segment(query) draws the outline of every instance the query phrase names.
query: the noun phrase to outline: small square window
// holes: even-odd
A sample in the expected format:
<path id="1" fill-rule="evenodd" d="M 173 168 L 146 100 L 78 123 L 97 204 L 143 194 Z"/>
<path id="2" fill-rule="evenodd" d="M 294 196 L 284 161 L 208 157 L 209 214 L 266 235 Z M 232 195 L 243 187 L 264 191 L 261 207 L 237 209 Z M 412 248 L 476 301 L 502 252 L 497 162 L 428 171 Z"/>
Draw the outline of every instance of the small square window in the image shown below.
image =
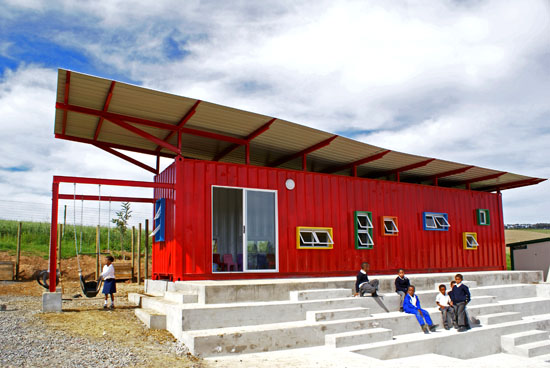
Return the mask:
<path id="1" fill-rule="evenodd" d="M 448 221 L 448 216 L 446 213 L 442 213 L 424 212 L 423 215 L 423 224 L 424 230 L 432 230 L 447 231 L 451 225 Z"/>
<path id="2" fill-rule="evenodd" d="M 332 249 L 334 244 L 333 237 L 332 228 L 310 227 L 297 227 L 297 249 Z"/>
<path id="3" fill-rule="evenodd" d="M 477 233 L 468 232 L 464 232 L 466 233 L 463 233 L 463 248 L 467 250 L 477 250 L 477 249 L 479 245 L 477 239 Z"/>
<path id="4" fill-rule="evenodd" d="M 479 225 L 486 226 L 490 225 L 490 214 L 488 209 L 478 209 L 476 210 L 477 224 Z"/>
<path id="5" fill-rule="evenodd" d="M 372 213 L 367 211 L 354 211 L 355 235 L 355 249 L 372 249 L 374 243 L 373 238 L 373 234 Z"/>
<path id="6" fill-rule="evenodd" d="M 398 228 L 397 217 L 389 216 L 383 216 L 382 219 L 382 232 L 384 236 L 397 236 L 399 231 Z"/>

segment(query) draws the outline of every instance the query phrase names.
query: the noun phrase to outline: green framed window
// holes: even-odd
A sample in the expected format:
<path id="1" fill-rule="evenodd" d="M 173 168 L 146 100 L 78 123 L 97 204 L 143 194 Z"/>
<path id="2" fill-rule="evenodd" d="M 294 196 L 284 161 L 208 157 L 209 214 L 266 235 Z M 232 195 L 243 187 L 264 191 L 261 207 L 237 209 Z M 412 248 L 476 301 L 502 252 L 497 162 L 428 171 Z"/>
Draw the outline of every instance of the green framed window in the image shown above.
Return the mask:
<path id="1" fill-rule="evenodd" d="M 355 211 L 354 214 L 355 240 L 355 249 L 372 249 L 374 244 L 373 237 L 373 232 L 372 213 L 367 211 Z"/>
<path id="2" fill-rule="evenodd" d="M 477 223 L 478 225 L 482 225 L 486 226 L 490 225 L 490 214 L 488 209 L 477 209 L 476 211 Z"/>

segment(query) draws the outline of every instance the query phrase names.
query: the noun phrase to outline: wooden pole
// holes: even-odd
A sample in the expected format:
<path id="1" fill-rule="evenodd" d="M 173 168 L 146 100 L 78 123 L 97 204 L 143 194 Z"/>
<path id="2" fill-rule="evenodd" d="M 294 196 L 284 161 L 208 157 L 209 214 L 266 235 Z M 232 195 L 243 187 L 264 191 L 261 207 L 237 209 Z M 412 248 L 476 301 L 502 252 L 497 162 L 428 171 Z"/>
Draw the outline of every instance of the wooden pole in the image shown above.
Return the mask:
<path id="1" fill-rule="evenodd" d="M 137 249 L 137 282 L 139 286 L 141 283 L 141 243 L 142 225 L 143 224 L 139 223 L 138 230 Z"/>
<path id="2" fill-rule="evenodd" d="M 131 281 L 134 282 L 134 281 L 135 269 L 134 271 L 135 263 L 134 259 L 135 251 L 135 226 L 132 226 L 131 233 Z"/>
<path id="3" fill-rule="evenodd" d="M 61 246 L 62 240 L 63 224 L 58 224 L 59 228 L 57 240 L 57 268 L 61 273 Z"/>
<path id="4" fill-rule="evenodd" d="M 19 222 L 18 225 L 17 239 L 16 258 L 16 264 L 14 280 L 18 280 L 20 264 L 20 252 L 21 246 L 22 226 L 22 222 Z"/>
<path id="5" fill-rule="evenodd" d="M 149 225 L 149 221 L 147 218 L 145 221 L 145 269 L 144 274 L 145 272 L 145 279 L 148 279 L 149 275 L 149 269 L 148 265 L 149 259 L 149 252 L 148 248 L 149 242 L 148 243 L 149 233 L 148 229 Z"/>
<path id="6" fill-rule="evenodd" d="M 101 226 L 97 225 L 96 230 L 96 252 L 95 257 L 96 255 L 96 270 L 95 277 L 96 281 L 99 277 L 100 275 L 100 264 L 99 260 L 100 246 L 100 227 Z"/>

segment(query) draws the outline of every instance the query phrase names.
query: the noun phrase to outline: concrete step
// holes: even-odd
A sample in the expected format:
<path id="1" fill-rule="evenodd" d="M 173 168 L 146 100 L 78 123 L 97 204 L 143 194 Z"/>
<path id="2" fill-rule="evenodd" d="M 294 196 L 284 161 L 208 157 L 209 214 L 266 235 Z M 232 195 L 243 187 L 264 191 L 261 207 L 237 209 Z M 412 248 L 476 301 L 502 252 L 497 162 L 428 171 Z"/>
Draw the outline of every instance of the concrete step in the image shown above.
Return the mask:
<path id="1" fill-rule="evenodd" d="M 512 353 L 518 355 L 525 357 L 533 357 L 542 355 L 546 354 L 550 354 L 550 339 L 545 341 L 541 341 L 533 342 L 516 346 L 513 348 Z"/>
<path id="2" fill-rule="evenodd" d="M 529 331 L 522 332 L 501 336 L 501 346 L 505 352 L 512 352 L 512 349 L 518 345 L 528 344 L 529 343 L 541 341 L 548 340 L 549 336 L 549 331 L 533 330 Z"/>
<path id="3" fill-rule="evenodd" d="M 316 300 L 320 300 L 349 297 L 353 296 L 351 289 L 338 288 L 336 289 L 322 289 L 310 290 L 290 291 L 290 300 L 293 301 Z"/>
<path id="4" fill-rule="evenodd" d="M 500 301 L 512 299 L 531 298 L 537 296 L 536 285 L 532 284 L 503 284 L 505 285 L 489 286 L 483 286 L 475 288 L 471 291 L 472 296 L 479 295 L 489 295 L 494 296 Z"/>
<path id="5" fill-rule="evenodd" d="M 197 303 L 198 301 L 198 295 L 194 294 L 190 294 L 181 292 L 171 291 L 167 291 L 164 295 L 164 299 L 178 303 L 184 304 L 191 303 Z"/>
<path id="6" fill-rule="evenodd" d="M 501 353 L 501 336 L 506 334 L 517 333 L 535 329 L 539 326 L 546 326 L 550 321 L 550 315 L 545 314 L 531 317 L 527 320 L 516 321 L 476 328 L 460 333 L 455 330 L 446 331 L 442 330 L 426 335 L 419 332 L 396 336 L 395 332 L 392 340 L 347 347 L 343 347 L 344 350 L 383 360 L 404 358 L 424 354 L 439 354 L 460 359 L 467 359 Z"/>
<path id="7" fill-rule="evenodd" d="M 493 296 L 472 296 L 470 303 L 468 305 L 469 307 L 477 305 L 490 304 L 497 302 L 497 298 Z"/>
<path id="8" fill-rule="evenodd" d="M 497 313 L 476 316 L 482 325 L 491 325 L 514 321 L 518 321 L 522 319 L 520 312 L 505 312 L 501 313 Z"/>
<path id="9" fill-rule="evenodd" d="M 202 305 L 184 305 L 181 311 L 183 322 L 182 327 L 183 331 L 219 328 L 260 325 L 267 324 L 306 320 L 306 313 L 309 311 L 322 311 L 338 309 L 359 308 L 366 308 L 370 298 L 351 298 L 346 298 L 326 300 L 315 300 L 295 302 L 279 302 L 245 303 Z"/>
<path id="10" fill-rule="evenodd" d="M 369 308 L 363 308 L 359 307 L 357 308 L 335 309 L 331 310 L 315 311 L 310 311 L 306 312 L 306 320 L 312 322 L 329 321 L 342 319 L 365 318 L 370 316 L 369 312 Z"/>
<path id="11" fill-rule="evenodd" d="M 166 315 L 160 313 L 149 309 L 137 308 L 139 309 L 135 309 L 135 314 L 148 328 L 153 329 L 166 329 Z"/>
<path id="12" fill-rule="evenodd" d="M 181 341 L 196 355 L 204 356 L 225 355 L 233 353 L 249 353 L 282 350 L 325 345 L 325 335 L 356 331 L 364 331 L 372 327 L 367 319 L 350 319 L 348 320 L 328 321 L 320 323 L 306 322 L 306 321 L 269 324 L 264 325 L 203 330 L 183 331 L 181 335 Z"/>
<path id="13" fill-rule="evenodd" d="M 368 330 L 347 332 L 335 334 L 330 334 L 325 336 L 325 345 L 335 348 L 338 348 L 346 346 L 351 346 L 361 344 L 366 344 L 375 342 L 391 340 L 393 336 L 392 330 L 383 328 L 373 328 Z"/>

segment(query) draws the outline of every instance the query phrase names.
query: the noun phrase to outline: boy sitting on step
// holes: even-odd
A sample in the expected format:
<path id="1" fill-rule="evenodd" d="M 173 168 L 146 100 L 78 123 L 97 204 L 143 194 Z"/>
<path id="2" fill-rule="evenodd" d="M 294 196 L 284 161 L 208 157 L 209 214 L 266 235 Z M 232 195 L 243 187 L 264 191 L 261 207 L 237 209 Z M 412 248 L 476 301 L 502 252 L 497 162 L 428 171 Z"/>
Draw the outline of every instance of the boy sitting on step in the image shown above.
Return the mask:
<path id="1" fill-rule="evenodd" d="M 411 314 L 415 315 L 419 323 L 422 330 L 425 334 L 436 331 L 437 325 L 433 324 L 429 314 L 426 310 L 422 309 L 419 298 L 415 294 L 415 287 L 411 285 L 408 289 L 408 292 L 404 299 L 403 308 L 405 313 Z"/>
<path id="2" fill-rule="evenodd" d="M 367 272 L 369 271 L 370 267 L 366 261 L 361 264 L 361 268 L 356 278 L 355 288 L 355 292 L 354 296 L 360 295 L 362 298 L 366 293 L 370 293 L 374 297 L 378 296 L 377 292 L 379 285 L 379 280 L 375 279 L 369 281 Z"/>
<path id="3" fill-rule="evenodd" d="M 403 269 L 399 269 L 398 272 L 398 276 L 395 280 L 395 289 L 397 294 L 400 295 L 400 312 L 403 312 L 403 301 L 406 294 L 407 294 L 408 288 L 410 286 L 410 282 L 408 278 L 406 277 Z"/>
<path id="4" fill-rule="evenodd" d="M 438 288 L 439 288 L 439 293 L 436 298 L 436 303 L 438 306 L 441 313 L 443 326 L 446 330 L 450 330 L 451 326 L 456 326 L 453 305 L 449 295 L 446 293 L 446 289 L 445 285 L 441 284 Z"/>

